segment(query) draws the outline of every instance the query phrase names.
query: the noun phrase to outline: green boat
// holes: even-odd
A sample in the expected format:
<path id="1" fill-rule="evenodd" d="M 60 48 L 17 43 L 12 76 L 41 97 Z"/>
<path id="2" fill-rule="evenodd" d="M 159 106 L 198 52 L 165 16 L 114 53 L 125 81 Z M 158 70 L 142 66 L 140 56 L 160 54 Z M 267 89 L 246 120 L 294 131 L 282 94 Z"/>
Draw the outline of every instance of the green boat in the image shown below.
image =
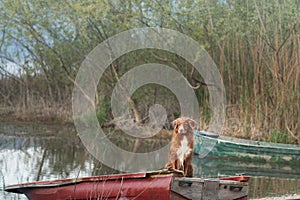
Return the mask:
<path id="1" fill-rule="evenodd" d="M 199 155 L 199 157 L 203 157 L 207 156 L 218 157 L 235 160 L 244 160 L 253 162 L 268 163 L 281 163 L 300 166 L 300 145 L 283 144 L 263 142 L 259 141 L 248 140 L 231 137 L 223 136 L 213 133 L 205 131 L 201 131 L 195 130 L 194 133 L 195 144 L 194 147 L 194 153 Z"/>

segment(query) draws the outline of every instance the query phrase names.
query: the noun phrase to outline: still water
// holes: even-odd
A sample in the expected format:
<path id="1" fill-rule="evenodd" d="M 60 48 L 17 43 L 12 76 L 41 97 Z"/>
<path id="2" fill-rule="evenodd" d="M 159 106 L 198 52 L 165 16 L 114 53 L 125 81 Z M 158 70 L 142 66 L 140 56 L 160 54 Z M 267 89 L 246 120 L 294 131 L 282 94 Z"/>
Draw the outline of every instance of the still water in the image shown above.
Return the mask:
<path id="1" fill-rule="evenodd" d="M 26 200 L 27 198 L 23 195 L 4 192 L 5 185 L 35 181 L 92 176 L 106 174 L 118 173 L 118 172 L 103 165 L 91 156 L 86 150 L 77 136 L 73 127 L 69 126 L 61 126 L 30 124 L 20 124 L 0 123 L 0 199 L 11 200 Z M 252 163 L 246 163 L 239 161 L 233 161 L 210 158 L 199 158 L 195 155 L 193 161 L 195 175 L 201 177 L 216 177 L 243 174 L 252 176 L 250 183 L 250 188 L 249 192 L 250 198 L 258 198 L 268 196 L 277 196 L 287 194 L 300 193 L 300 166 L 287 166 Z M 152 141 L 151 148 L 160 148 L 156 145 L 165 145 L 168 140 L 157 139 L 160 141 Z M 123 140 L 119 138 L 118 143 L 121 144 Z M 144 148 L 142 143 L 140 148 Z"/>

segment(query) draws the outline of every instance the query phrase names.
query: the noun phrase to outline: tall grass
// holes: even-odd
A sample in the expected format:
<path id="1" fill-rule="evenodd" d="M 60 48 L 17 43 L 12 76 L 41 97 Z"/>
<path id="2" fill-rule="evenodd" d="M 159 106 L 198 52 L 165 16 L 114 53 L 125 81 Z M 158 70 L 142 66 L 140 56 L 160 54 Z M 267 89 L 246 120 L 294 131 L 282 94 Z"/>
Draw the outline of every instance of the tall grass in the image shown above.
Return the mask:
<path id="1" fill-rule="evenodd" d="M 244 34 L 238 34 L 236 29 L 215 47 L 214 60 L 217 62 L 223 77 L 229 102 L 228 109 L 228 132 L 232 131 L 234 126 L 236 126 L 235 134 L 238 134 L 243 137 L 249 137 L 253 139 L 263 139 L 267 140 L 271 138 L 272 133 L 280 131 L 282 135 L 286 134 L 292 136 L 294 140 L 299 142 L 300 130 L 300 43 L 299 28 L 298 24 L 288 24 L 288 21 L 283 22 L 283 15 L 274 15 L 281 10 L 278 8 L 272 16 L 278 16 L 279 19 L 271 21 L 261 11 L 256 17 L 261 18 L 264 22 L 251 25 L 247 22 L 239 27 L 245 30 Z"/>
<path id="2" fill-rule="evenodd" d="M 224 80 L 227 94 L 227 120 L 225 133 L 253 139 L 269 140 L 275 132 L 290 136 L 296 141 L 300 141 L 300 34 L 300 4 L 293 0 L 246 0 L 242 1 L 216 0 L 199 0 L 195 1 L 175 1 L 171 3 L 154 1 L 145 1 L 141 4 L 130 1 L 123 2 L 116 1 L 112 4 L 103 4 L 102 12 L 95 12 L 92 16 L 86 11 L 92 9 L 99 10 L 94 1 L 89 1 L 81 5 L 75 4 L 66 9 L 57 4 L 49 3 L 49 10 L 41 12 L 39 3 L 32 3 L 27 13 L 21 12 L 22 5 L 7 3 L 3 4 L 3 19 L 7 25 L 1 46 L 11 47 L 10 43 L 21 43 L 20 52 L 24 51 L 31 55 L 20 68 L 18 76 L 10 74 L 6 67 L 0 66 L 0 105 L 14 107 L 21 116 L 28 116 L 25 112 L 30 111 L 37 105 L 41 106 L 45 113 L 59 117 L 61 111 L 51 113 L 50 107 L 57 109 L 67 108 L 64 117 L 71 119 L 71 93 L 77 71 L 86 54 L 102 41 L 111 36 L 124 30 L 139 27 L 151 26 L 168 28 L 179 31 L 191 37 L 204 46 L 216 63 Z M 107 70 L 103 79 L 104 84 L 98 86 L 99 99 L 103 101 L 98 104 L 97 115 L 102 123 L 113 120 L 108 105 L 109 100 L 105 98 L 115 83 L 130 67 L 158 61 L 185 72 L 186 76 L 191 72 L 190 66 L 173 55 L 154 51 L 141 50 L 139 53 L 131 52 L 114 62 L 115 67 Z M 151 102 L 165 103 L 170 115 L 170 121 L 176 116 L 180 115 L 176 100 L 170 99 L 169 93 L 160 94 L 163 90 L 156 88 L 146 88 L 149 99 L 145 98 L 145 93 L 135 94 L 136 106 L 141 116 L 145 115 Z M 200 124 L 204 127 L 210 117 L 209 112 L 209 102 L 204 91 L 197 90 L 197 93 L 204 118 Z M 34 18 L 44 14 L 51 16 L 61 16 L 55 13 L 62 9 L 63 23 L 66 18 L 73 19 L 60 26 L 48 26 L 60 22 L 52 18 Z M 68 34 L 70 30 L 76 30 L 76 38 L 73 33 Z M 50 45 L 45 40 L 56 41 Z M 73 16 L 84 16 L 78 19 Z M 24 23 L 24 16 L 28 20 Z M 22 35 L 22 40 L 17 39 Z M 39 27 L 36 31 L 33 27 Z"/>

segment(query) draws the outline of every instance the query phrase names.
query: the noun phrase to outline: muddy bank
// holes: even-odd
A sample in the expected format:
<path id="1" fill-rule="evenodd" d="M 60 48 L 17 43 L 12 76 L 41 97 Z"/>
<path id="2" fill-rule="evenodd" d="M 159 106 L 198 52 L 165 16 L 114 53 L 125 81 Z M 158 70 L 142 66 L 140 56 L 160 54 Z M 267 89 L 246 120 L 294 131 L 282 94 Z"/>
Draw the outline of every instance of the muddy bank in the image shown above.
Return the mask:
<path id="1" fill-rule="evenodd" d="M 296 194 L 292 195 L 286 195 L 279 197 L 268 197 L 257 199 L 251 199 L 254 200 L 299 200 L 300 198 L 300 194 Z"/>
<path id="2" fill-rule="evenodd" d="M 12 107 L 0 107 L 0 122 L 39 122 L 53 124 L 72 124 L 73 122 L 71 109 L 67 107 L 59 106 L 55 107 L 38 107 L 27 109 L 18 108 Z"/>

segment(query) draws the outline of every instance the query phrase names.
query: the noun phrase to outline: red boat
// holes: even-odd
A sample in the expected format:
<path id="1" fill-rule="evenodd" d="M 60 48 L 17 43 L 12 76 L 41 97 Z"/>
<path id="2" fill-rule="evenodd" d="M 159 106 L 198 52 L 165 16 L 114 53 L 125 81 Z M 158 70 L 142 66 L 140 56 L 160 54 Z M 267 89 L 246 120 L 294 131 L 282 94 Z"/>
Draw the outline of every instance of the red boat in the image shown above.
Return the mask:
<path id="1" fill-rule="evenodd" d="M 41 181 L 7 186 L 5 189 L 8 192 L 21 193 L 26 195 L 29 200 L 89 200 L 112 199 L 148 200 L 159 199 L 167 200 L 200 199 L 233 199 L 246 200 L 248 195 L 248 183 L 249 177 L 244 176 L 240 176 L 224 178 L 190 178 L 182 177 L 181 173 L 167 170 L 162 170 L 158 171 L 127 174 L 106 175 L 100 176 L 80 178 L 49 181 Z"/>

